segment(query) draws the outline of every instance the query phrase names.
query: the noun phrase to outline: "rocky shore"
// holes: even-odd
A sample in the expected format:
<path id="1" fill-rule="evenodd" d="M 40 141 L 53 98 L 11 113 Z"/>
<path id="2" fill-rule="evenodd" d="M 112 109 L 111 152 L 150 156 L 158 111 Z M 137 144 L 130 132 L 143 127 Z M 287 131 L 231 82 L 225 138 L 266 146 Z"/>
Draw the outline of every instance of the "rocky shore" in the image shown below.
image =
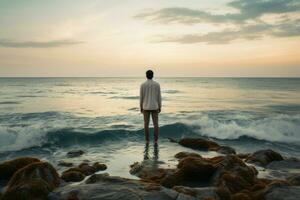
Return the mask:
<path id="1" fill-rule="evenodd" d="M 270 149 L 262 150 L 249 154 L 238 154 L 233 148 L 221 145 L 211 140 L 200 138 L 184 138 L 178 141 L 171 139 L 171 141 L 188 148 L 199 150 L 199 153 L 183 152 L 177 153 L 174 157 L 179 160 L 176 168 L 162 168 L 148 160 L 133 163 L 129 168 L 131 174 L 140 178 L 135 180 L 112 176 L 106 173 L 107 166 L 103 163 L 96 162 L 94 163 L 84 162 L 75 167 L 73 163 L 61 161 L 57 164 L 65 169 L 60 175 L 55 168 L 49 163 L 36 158 L 22 157 L 0 163 L 0 181 L 1 187 L 0 200 L 41 200 L 45 199 L 54 200 L 87 200 L 91 199 L 112 200 L 130 200 L 140 199 L 153 200 L 203 200 L 300 200 L 300 161 L 295 158 L 287 158 Z M 211 158 L 207 158 L 200 155 L 201 151 L 216 151 L 221 155 Z M 66 157 L 75 158 L 84 154 L 84 151 L 73 151 L 68 153 Z M 266 172 L 270 173 L 270 178 L 261 178 L 258 174 Z"/>

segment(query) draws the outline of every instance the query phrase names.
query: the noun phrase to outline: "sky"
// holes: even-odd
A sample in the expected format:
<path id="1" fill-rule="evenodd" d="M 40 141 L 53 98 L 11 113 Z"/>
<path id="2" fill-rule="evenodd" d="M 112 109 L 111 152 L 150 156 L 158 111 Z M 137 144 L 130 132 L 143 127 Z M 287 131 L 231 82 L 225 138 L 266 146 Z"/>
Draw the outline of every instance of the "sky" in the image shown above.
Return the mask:
<path id="1" fill-rule="evenodd" d="M 156 76 L 166 76 L 233 77 L 300 77 L 300 0 L 149 0 L 50 0 L 0 0 L 0 77 L 53 77 L 144 76 L 146 69 L 154 69 Z"/>

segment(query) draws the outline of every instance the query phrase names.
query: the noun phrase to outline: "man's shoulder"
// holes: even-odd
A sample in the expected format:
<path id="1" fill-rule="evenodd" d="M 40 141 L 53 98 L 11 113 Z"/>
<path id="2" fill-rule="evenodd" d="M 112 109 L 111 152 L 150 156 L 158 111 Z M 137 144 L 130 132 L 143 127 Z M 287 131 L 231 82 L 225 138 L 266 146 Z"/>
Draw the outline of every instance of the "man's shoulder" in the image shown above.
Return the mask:
<path id="1" fill-rule="evenodd" d="M 160 84 L 156 81 L 152 80 L 150 81 L 146 80 L 145 82 L 141 83 L 141 87 L 149 85 L 153 85 L 160 86 Z"/>
<path id="2" fill-rule="evenodd" d="M 158 86 L 160 86 L 160 85 L 157 81 L 153 81 L 154 84 Z"/>
<path id="3" fill-rule="evenodd" d="M 141 83 L 141 86 L 143 86 L 147 84 L 147 81 L 145 81 Z"/>

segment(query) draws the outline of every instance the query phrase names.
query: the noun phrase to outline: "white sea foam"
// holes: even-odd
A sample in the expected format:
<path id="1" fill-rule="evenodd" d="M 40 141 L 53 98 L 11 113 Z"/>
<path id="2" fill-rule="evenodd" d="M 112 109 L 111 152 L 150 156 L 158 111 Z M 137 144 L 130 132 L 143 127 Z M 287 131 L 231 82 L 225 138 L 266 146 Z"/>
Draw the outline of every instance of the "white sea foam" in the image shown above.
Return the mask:
<path id="1" fill-rule="evenodd" d="M 31 126 L 30 127 L 16 128 L 0 127 L 0 152 L 7 151 L 13 151 L 31 147 L 34 146 L 39 146 L 43 144 L 44 140 L 45 133 L 44 132 L 43 134 L 41 129 L 37 127 L 35 128 Z"/>
<path id="2" fill-rule="evenodd" d="M 242 136 L 246 136 L 251 137 L 262 140 L 265 140 L 273 142 L 285 142 L 300 143 L 300 115 L 287 115 L 282 114 L 274 116 L 253 120 L 249 120 L 245 123 L 239 123 L 233 120 L 231 121 L 222 121 L 216 120 L 211 118 L 206 115 L 199 117 L 197 120 L 185 122 L 186 123 L 193 126 L 200 127 L 195 131 L 200 135 L 212 137 L 220 139 L 237 139 Z"/>

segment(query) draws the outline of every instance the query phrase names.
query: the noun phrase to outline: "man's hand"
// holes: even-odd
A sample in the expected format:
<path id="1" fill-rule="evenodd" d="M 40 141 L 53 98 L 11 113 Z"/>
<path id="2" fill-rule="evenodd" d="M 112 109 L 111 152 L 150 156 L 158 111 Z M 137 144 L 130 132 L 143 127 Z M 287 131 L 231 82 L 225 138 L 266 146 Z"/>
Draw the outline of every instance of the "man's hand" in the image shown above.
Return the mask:
<path id="1" fill-rule="evenodd" d="M 159 108 L 158 111 L 159 114 L 161 112 L 161 108 Z"/>
<path id="2" fill-rule="evenodd" d="M 140 111 L 142 114 L 144 110 L 141 108 L 140 107 Z"/>

